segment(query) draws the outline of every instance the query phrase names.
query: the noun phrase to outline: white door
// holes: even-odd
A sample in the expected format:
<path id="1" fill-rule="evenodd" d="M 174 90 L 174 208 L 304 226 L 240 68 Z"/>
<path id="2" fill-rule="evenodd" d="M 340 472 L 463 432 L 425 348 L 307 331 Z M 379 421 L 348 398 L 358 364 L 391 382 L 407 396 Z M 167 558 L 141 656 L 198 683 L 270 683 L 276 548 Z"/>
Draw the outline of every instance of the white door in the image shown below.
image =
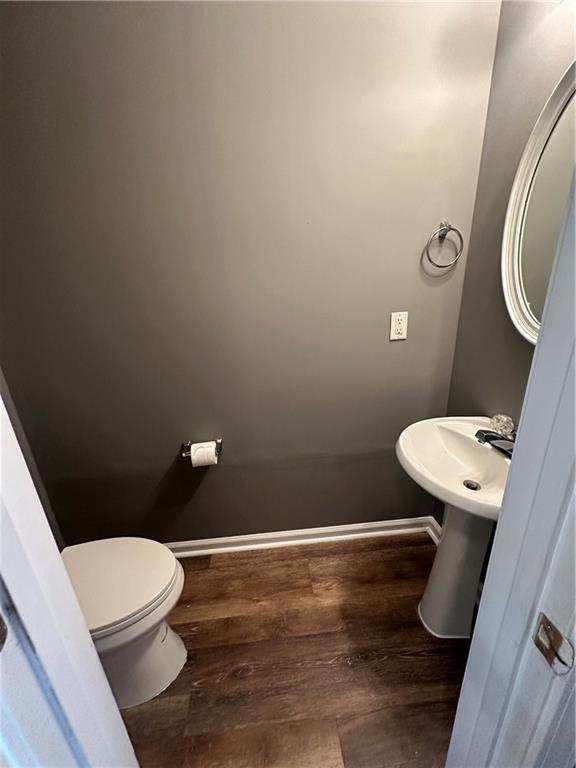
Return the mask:
<path id="1" fill-rule="evenodd" d="M 447 762 L 448 768 L 574 768 L 574 670 L 573 666 L 575 590 L 574 569 L 575 372 L 574 367 L 575 327 L 575 247 L 574 192 L 573 188 L 563 235 L 550 285 L 541 330 L 530 375 L 513 460 L 498 525 L 461 694 Z M 550 666 L 533 641 L 540 614 L 545 614 L 565 639 Z"/>
<path id="2" fill-rule="evenodd" d="M 49 682 L 45 677 L 41 666 L 35 662 L 33 649 L 4 584 L 0 580 L 0 630 L 2 645 L 0 660 L 0 720 L 2 732 L 0 742 L 0 765 L 8 767 L 15 766 L 64 766 L 87 765 L 87 761 L 79 744 L 72 737 L 71 730 L 57 700 L 51 694 Z"/>
<path id="3" fill-rule="evenodd" d="M 4 642 L 0 655 L 0 758 L 2 765 L 17 768 L 39 765 L 43 768 L 75 766 L 97 766 L 101 768 L 131 768 L 137 766 L 136 758 L 47 521 L 3 401 L 0 410 L 0 616 L 0 641 Z"/>

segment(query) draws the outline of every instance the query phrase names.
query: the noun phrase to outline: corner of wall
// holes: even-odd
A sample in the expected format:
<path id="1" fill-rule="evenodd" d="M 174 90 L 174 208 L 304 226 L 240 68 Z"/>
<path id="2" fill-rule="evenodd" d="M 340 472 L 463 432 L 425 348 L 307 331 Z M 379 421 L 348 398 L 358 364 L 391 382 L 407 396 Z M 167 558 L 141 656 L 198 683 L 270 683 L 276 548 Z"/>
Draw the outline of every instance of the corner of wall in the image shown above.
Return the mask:
<path id="1" fill-rule="evenodd" d="M 39 472 L 29 443 L 20 420 L 5 377 L 0 367 L 0 395 L 4 403 L 32 479 L 55 540 L 60 550 L 64 549 L 65 543 L 56 518 L 51 506 L 49 498 Z"/>

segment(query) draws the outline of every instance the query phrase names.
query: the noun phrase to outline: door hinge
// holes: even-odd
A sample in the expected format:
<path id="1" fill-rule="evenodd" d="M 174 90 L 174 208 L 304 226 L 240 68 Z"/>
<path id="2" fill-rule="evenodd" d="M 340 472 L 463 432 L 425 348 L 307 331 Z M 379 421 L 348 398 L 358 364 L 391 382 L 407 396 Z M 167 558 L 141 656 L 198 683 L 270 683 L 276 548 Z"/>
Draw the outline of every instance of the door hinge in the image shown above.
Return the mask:
<path id="1" fill-rule="evenodd" d="M 539 615 L 533 638 L 534 643 L 556 675 L 562 675 L 567 674 L 572 668 L 574 664 L 574 648 L 570 640 L 563 635 L 560 631 L 542 611 Z"/>

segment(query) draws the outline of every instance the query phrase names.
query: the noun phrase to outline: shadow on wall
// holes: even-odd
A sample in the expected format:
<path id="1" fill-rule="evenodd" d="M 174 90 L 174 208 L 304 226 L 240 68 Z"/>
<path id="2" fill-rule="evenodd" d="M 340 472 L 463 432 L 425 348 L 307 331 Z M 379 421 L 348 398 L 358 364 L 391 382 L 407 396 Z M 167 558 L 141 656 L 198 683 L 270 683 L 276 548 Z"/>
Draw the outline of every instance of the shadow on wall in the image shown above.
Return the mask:
<path id="1" fill-rule="evenodd" d="M 187 461 L 177 455 L 163 474 L 148 467 L 140 469 L 118 467 L 113 474 L 80 478 L 68 478 L 52 483 L 48 489 L 62 527 L 66 544 L 106 537 L 137 534 L 164 542 L 302 528 L 333 525 L 401 518 L 406 517 L 408 510 L 416 510 L 419 515 L 433 515 L 433 499 L 408 478 L 399 465 L 392 447 L 386 451 L 337 456 L 329 455 L 278 460 L 260 460 L 239 464 L 226 464 L 224 458 L 218 466 L 192 469 Z"/>
<path id="2" fill-rule="evenodd" d="M 66 478 L 50 485 L 50 494 L 58 511 L 67 544 L 108 537 L 139 535 L 163 540 L 163 532 L 171 527 L 189 506 L 206 476 L 208 468 L 198 468 L 192 472 L 189 465 L 182 458 L 179 451 L 158 483 L 154 472 L 148 471 L 127 471 L 114 475 Z"/>
<path id="3" fill-rule="evenodd" d="M 149 515 L 153 520 L 159 514 L 168 515 L 183 508 L 190 502 L 206 475 L 209 467 L 199 467 L 191 471 L 189 461 L 182 458 L 180 450 L 158 485 L 156 495 L 151 505 Z"/>
<path id="4" fill-rule="evenodd" d="M 468 23 L 473 24 L 474 34 L 470 35 L 463 35 L 463 24 L 461 19 L 454 19 L 440 30 L 437 36 L 436 43 L 437 54 L 433 59 L 438 75 L 439 83 L 453 83 L 465 89 L 470 88 L 470 84 L 485 77 L 485 52 L 486 40 L 490 38 L 493 21 L 489 16 L 471 19 Z M 454 61 L 458 61 L 458 66 L 454 66 Z"/>

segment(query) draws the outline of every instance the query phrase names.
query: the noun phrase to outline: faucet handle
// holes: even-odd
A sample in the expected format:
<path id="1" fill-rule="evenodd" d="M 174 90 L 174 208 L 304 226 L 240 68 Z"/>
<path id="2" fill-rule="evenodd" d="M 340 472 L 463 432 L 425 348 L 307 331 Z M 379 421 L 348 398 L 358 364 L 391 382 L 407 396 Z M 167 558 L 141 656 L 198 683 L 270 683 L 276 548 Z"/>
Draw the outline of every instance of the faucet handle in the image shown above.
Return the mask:
<path id="1" fill-rule="evenodd" d="M 514 434 L 515 428 L 514 422 L 510 416 L 501 414 L 497 414 L 492 417 L 490 421 L 490 428 L 494 431 L 505 436 L 510 436 Z"/>

